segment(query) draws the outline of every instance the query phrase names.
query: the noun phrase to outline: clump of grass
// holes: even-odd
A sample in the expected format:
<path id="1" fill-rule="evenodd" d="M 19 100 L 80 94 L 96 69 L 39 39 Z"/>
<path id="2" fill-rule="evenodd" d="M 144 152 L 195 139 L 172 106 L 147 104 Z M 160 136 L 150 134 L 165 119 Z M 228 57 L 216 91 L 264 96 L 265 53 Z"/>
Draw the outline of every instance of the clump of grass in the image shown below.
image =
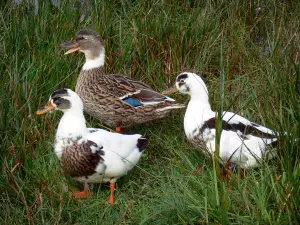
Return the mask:
<path id="1" fill-rule="evenodd" d="M 105 1 L 93 1 L 93 9 L 85 22 L 79 23 L 80 11 L 72 0 L 61 2 L 61 8 L 57 9 L 47 2 L 41 2 L 39 14 L 35 16 L 24 4 L 13 8 L 10 2 L 1 7 L 0 20 L 0 51 L 2 56 L 0 60 L 0 129 L 1 155 L 0 200 L 1 224 L 194 224 L 219 223 L 246 224 L 299 224 L 300 187 L 299 146 L 295 139 L 299 137 L 300 101 L 299 24 L 300 4 L 296 1 L 188 1 Z M 205 157 L 185 139 L 183 128 L 184 109 L 176 111 L 167 120 L 131 128 L 126 132 L 147 134 L 152 138 L 146 154 L 132 172 L 118 182 L 116 206 L 110 207 L 106 202 L 109 191 L 105 184 L 95 185 L 93 189 L 94 199 L 78 201 L 69 197 L 67 190 L 77 188 L 76 183 L 61 173 L 59 164 L 53 151 L 53 138 L 60 117 L 59 113 L 41 118 L 35 117 L 35 111 L 55 89 L 65 87 L 73 89 L 84 59 L 83 55 L 65 56 L 59 46 L 61 42 L 72 39 L 78 30 L 85 27 L 96 28 L 106 40 L 106 73 L 123 73 L 145 82 L 159 91 L 173 84 L 176 76 L 182 70 L 196 70 L 206 72 L 205 80 L 209 87 L 211 103 L 216 112 L 220 109 L 234 111 L 282 133 L 287 132 L 284 143 L 279 146 L 277 158 L 265 163 L 259 168 L 247 172 L 244 180 L 234 176 L 228 185 L 218 181 L 213 175 L 219 173 L 214 168 L 213 162 Z M 99 122 L 87 117 L 88 125 L 99 126 Z M 188 101 L 184 96 L 175 95 L 179 102 Z"/>

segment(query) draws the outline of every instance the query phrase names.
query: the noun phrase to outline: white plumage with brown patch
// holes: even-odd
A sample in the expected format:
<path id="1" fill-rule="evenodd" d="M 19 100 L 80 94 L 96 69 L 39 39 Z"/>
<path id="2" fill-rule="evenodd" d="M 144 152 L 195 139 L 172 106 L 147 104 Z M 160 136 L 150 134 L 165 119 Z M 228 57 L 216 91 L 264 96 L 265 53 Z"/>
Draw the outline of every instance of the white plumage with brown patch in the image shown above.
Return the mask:
<path id="1" fill-rule="evenodd" d="M 247 119 L 232 112 L 225 111 L 222 115 L 222 131 L 220 141 L 219 158 L 224 164 L 229 162 L 237 165 L 242 168 L 249 168 L 258 166 L 261 161 L 266 157 L 270 145 L 277 144 L 278 133 L 270 129 L 252 122 Z M 205 143 L 206 149 L 200 149 L 209 155 L 214 155 L 216 143 L 216 134 L 217 112 L 212 111 L 209 101 L 208 90 L 203 80 L 198 74 L 189 72 L 183 72 L 176 77 L 176 89 L 171 89 L 163 93 L 168 94 L 178 91 L 191 97 L 188 104 L 184 119 L 184 128 L 187 138 L 196 145 L 201 146 L 201 143 Z M 273 152 L 270 156 L 274 156 Z"/>
<path id="2" fill-rule="evenodd" d="M 60 89 L 52 93 L 47 105 L 39 109 L 37 113 L 39 115 L 55 110 L 59 110 L 64 113 L 59 123 L 56 134 L 55 147 L 55 152 L 61 163 L 64 172 L 69 174 L 76 180 L 85 183 L 85 188 L 83 192 L 76 192 L 71 195 L 82 198 L 91 196 L 86 188 L 88 183 L 95 183 L 110 182 L 111 192 L 109 203 L 114 204 L 114 195 L 115 183 L 117 179 L 126 174 L 137 164 L 143 153 L 148 143 L 148 139 L 139 134 L 130 135 L 126 135 L 115 133 L 100 129 L 92 128 L 87 128 L 83 112 L 83 102 L 76 93 L 69 89 Z"/>

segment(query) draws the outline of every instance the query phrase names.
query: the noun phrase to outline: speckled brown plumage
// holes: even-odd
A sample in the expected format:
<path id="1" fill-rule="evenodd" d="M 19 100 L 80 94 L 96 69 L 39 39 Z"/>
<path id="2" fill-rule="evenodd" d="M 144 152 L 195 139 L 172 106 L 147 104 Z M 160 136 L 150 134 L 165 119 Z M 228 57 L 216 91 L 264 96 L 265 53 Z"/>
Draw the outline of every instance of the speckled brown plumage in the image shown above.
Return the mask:
<path id="1" fill-rule="evenodd" d="M 103 66 L 88 70 L 82 70 L 78 79 L 75 91 L 83 100 L 86 112 L 106 124 L 113 127 L 128 127 L 135 124 L 139 124 L 166 117 L 172 109 L 172 106 L 184 107 L 185 106 L 171 101 L 161 101 L 161 103 L 150 105 L 145 105 L 141 107 L 134 107 L 119 98 L 121 98 L 129 93 L 135 93 L 144 90 L 144 93 L 133 96 L 137 99 L 141 98 L 149 93 L 153 94 L 155 98 L 155 92 L 150 87 L 143 83 L 121 75 L 105 75 Z M 170 106 L 170 108 L 165 110 L 157 111 L 157 109 L 161 109 Z M 161 95 L 157 93 L 157 97 L 158 99 Z"/>
<path id="2" fill-rule="evenodd" d="M 95 170 L 97 166 L 103 159 L 100 155 L 104 155 L 104 151 L 93 142 L 89 141 L 79 144 L 77 140 L 71 145 L 66 147 L 62 154 L 61 161 L 61 165 L 64 172 L 65 173 L 73 177 L 83 177 L 92 175 L 96 172 Z M 91 147 L 95 149 L 93 154 Z"/>

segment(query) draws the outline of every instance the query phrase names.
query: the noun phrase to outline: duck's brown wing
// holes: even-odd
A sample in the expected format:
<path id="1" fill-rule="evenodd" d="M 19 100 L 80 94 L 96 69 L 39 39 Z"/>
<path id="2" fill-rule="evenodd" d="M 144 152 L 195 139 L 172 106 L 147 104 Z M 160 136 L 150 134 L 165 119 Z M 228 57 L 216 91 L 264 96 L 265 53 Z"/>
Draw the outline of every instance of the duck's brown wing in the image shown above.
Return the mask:
<path id="1" fill-rule="evenodd" d="M 96 171 L 96 169 L 99 164 L 103 164 L 104 160 L 102 157 L 104 154 L 103 147 L 98 145 L 92 141 L 89 140 L 82 143 L 76 142 L 69 146 L 63 151 L 61 159 L 61 164 L 63 171 L 73 177 L 80 177 L 93 175 Z"/>
<path id="2" fill-rule="evenodd" d="M 105 75 L 106 85 L 107 83 L 106 88 L 109 88 L 109 92 L 115 96 L 116 97 L 122 100 L 130 97 L 135 99 L 143 104 L 153 104 L 166 101 L 174 101 L 174 100 L 153 90 L 153 89 L 144 83 L 122 75 L 116 74 L 112 74 L 114 75 Z"/>

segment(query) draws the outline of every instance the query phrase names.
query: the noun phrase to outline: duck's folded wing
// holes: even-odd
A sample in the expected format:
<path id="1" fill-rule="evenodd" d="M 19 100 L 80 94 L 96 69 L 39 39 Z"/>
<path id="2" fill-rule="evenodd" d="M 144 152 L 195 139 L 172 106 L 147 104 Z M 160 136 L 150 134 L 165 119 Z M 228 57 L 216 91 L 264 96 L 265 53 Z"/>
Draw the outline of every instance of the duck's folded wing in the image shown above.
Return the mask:
<path id="1" fill-rule="evenodd" d="M 92 141 L 98 144 L 99 145 L 103 146 L 103 151 L 112 151 L 116 153 L 121 157 L 123 158 L 127 158 L 134 150 L 138 148 L 138 141 L 142 136 L 138 134 L 130 135 L 125 135 L 117 133 L 115 133 L 103 130 L 99 130 L 101 131 L 96 131 L 88 134 L 86 137 L 87 139 Z"/>
<path id="2" fill-rule="evenodd" d="M 90 140 L 82 139 L 75 144 L 70 147 L 66 148 L 62 155 L 61 160 L 62 167 L 65 172 L 73 177 L 89 176 L 93 174 L 97 171 L 98 172 L 104 172 L 105 168 L 100 165 L 104 162 L 103 156 L 104 156 L 103 146 L 96 143 Z"/>
<path id="3" fill-rule="evenodd" d="M 159 103 L 167 101 L 175 101 L 175 100 L 159 93 L 153 90 L 147 85 L 142 82 L 131 79 L 133 78 L 115 74 L 117 75 L 107 75 L 106 78 L 107 85 L 105 85 L 106 90 L 109 87 L 108 91 L 116 97 L 130 105 L 134 107 L 145 105 L 150 105 Z"/>
<path id="4" fill-rule="evenodd" d="M 156 92 L 154 91 L 144 89 L 132 94 L 129 94 L 120 98 L 121 99 L 124 101 L 129 102 L 133 101 L 133 99 L 139 102 L 141 106 L 142 105 L 150 105 L 159 103 L 167 101 L 171 101 L 174 102 L 175 100 L 173 99 Z"/>
<path id="5" fill-rule="evenodd" d="M 278 133 L 268 128 L 255 123 L 250 121 L 247 119 L 237 114 L 230 112 L 225 111 L 227 112 L 223 112 L 222 117 L 223 122 L 222 123 L 222 129 L 225 130 L 231 130 L 237 132 L 240 136 L 245 137 L 249 135 L 266 139 L 276 139 L 278 135 Z"/>

